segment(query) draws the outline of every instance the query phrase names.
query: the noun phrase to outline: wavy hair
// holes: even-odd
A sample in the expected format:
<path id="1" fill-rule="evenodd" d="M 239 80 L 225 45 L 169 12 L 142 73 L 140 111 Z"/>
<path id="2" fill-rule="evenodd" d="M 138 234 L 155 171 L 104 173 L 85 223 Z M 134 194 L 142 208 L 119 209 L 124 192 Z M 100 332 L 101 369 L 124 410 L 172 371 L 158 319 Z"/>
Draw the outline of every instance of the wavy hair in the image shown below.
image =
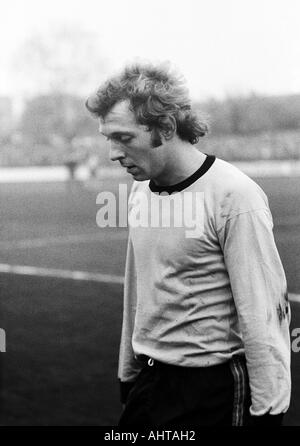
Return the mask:
<path id="1" fill-rule="evenodd" d="M 169 70 L 165 65 L 155 66 L 148 64 L 137 64 L 132 66 L 126 67 L 122 73 L 109 79 L 98 89 L 96 93 L 88 98 L 85 105 L 92 114 L 98 117 L 104 118 L 115 104 L 124 100 L 129 100 L 129 108 L 134 113 L 137 123 L 147 126 L 149 130 L 156 128 L 163 129 L 166 124 L 166 118 L 173 116 L 176 122 L 176 133 L 183 140 L 195 144 L 199 141 L 199 137 L 204 136 L 208 131 L 208 125 L 204 119 L 200 119 L 192 110 L 187 88 L 182 78 Z"/>

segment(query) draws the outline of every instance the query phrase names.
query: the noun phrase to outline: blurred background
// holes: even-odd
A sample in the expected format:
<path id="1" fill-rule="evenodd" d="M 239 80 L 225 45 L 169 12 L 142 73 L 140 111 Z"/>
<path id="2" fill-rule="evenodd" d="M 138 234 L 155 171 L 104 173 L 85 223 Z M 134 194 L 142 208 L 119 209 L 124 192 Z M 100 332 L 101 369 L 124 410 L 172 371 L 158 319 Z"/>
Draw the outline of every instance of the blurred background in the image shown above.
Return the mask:
<path id="1" fill-rule="evenodd" d="M 211 0 L 207 2 L 203 0 L 126 0 L 50 0 L 5 0 L 1 2 L 0 53 L 0 187 L 1 209 L 0 236 L 0 327 L 6 331 L 6 353 L 0 353 L 1 368 L 0 425 L 115 425 L 121 412 L 116 374 L 122 314 L 122 287 L 127 235 L 126 228 L 98 228 L 96 224 L 97 194 L 103 190 L 117 192 L 119 183 L 131 184 L 131 180 L 109 161 L 106 141 L 98 134 L 97 121 L 90 117 L 84 105 L 86 99 L 107 77 L 122 68 L 125 63 L 139 60 L 168 61 L 184 75 L 189 86 L 194 107 L 209 118 L 210 134 L 198 142 L 199 149 L 234 163 L 256 180 L 267 193 L 274 219 L 274 234 L 287 276 L 293 314 L 291 336 L 300 325 L 300 212 L 300 30 L 299 25 L 300 5 L 298 0 Z M 300 360 L 298 352 L 292 351 L 293 398 L 286 424 L 300 425 Z"/>

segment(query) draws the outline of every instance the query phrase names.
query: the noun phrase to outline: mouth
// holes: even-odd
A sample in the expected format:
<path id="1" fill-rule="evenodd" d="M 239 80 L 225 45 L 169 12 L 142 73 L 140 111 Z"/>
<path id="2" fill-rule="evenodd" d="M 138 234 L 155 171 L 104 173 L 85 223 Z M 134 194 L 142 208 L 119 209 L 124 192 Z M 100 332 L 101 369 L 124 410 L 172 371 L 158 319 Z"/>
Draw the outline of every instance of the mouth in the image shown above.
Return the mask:
<path id="1" fill-rule="evenodd" d="M 131 164 L 121 163 L 121 166 L 126 169 L 127 172 L 131 174 L 134 174 L 134 170 L 137 170 L 138 169 L 136 165 Z"/>
<path id="2" fill-rule="evenodd" d="M 130 165 L 132 166 L 123 166 L 127 168 L 127 172 L 130 172 L 134 169 L 136 169 L 136 166 L 134 165 Z"/>

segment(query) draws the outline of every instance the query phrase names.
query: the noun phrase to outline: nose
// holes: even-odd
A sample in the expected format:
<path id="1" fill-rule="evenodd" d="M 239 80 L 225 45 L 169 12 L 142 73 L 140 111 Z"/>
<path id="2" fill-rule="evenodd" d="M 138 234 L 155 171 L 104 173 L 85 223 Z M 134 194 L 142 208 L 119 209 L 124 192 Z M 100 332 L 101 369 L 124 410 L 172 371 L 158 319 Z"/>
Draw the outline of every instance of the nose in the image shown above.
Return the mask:
<path id="1" fill-rule="evenodd" d="M 126 156 L 125 155 L 122 149 L 119 144 L 112 142 L 110 144 L 110 157 L 111 161 L 117 161 L 122 159 Z"/>

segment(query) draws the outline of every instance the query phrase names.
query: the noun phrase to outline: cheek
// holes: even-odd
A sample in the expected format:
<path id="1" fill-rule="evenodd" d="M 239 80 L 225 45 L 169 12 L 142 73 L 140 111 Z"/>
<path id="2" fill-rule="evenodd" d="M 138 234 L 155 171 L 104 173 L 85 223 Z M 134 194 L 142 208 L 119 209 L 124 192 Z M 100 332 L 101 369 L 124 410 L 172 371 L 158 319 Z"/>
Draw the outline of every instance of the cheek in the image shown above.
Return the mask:
<path id="1" fill-rule="evenodd" d="M 151 163 L 152 157 L 153 156 L 152 149 L 146 146 L 141 145 L 137 145 L 135 148 L 130 150 L 130 156 L 137 161 L 138 161 L 143 164 L 147 164 Z"/>

